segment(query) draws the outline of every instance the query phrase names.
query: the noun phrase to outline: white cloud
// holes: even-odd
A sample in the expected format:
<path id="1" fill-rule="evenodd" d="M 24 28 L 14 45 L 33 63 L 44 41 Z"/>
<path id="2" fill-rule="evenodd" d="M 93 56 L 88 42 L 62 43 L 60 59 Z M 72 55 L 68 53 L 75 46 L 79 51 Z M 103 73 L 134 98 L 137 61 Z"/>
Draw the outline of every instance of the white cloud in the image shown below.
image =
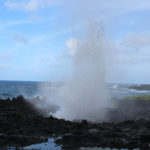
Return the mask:
<path id="1" fill-rule="evenodd" d="M 23 1 L 21 2 L 13 2 L 9 0 L 10 1 L 6 1 L 4 5 L 9 8 L 12 9 L 17 9 L 24 8 L 25 3 Z"/>
<path id="2" fill-rule="evenodd" d="M 30 44 L 37 44 L 47 39 L 48 37 L 44 35 L 41 35 L 34 37 L 30 39 Z"/>
<path id="3" fill-rule="evenodd" d="M 43 41 L 48 40 L 61 36 L 66 35 L 64 34 L 72 33 L 84 27 L 86 25 L 79 25 L 75 26 L 71 28 L 67 27 L 59 31 L 52 33 L 48 35 L 41 35 L 34 37 L 30 40 L 30 43 L 35 44 Z"/>
<path id="4" fill-rule="evenodd" d="M 123 44 L 130 47 L 139 48 L 146 47 L 150 47 L 150 35 L 148 34 L 129 34 L 127 35 L 123 38 L 122 43 Z"/>
<path id="5" fill-rule="evenodd" d="M 26 3 L 24 7 L 25 9 L 25 10 L 30 12 L 31 11 L 36 11 L 38 9 L 40 2 L 39 0 L 30 0 L 27 4 Z"/>
<path id="6" fill-rule="evenodd" d="M 5 69 L 6 70 L 10 69 L 10 66 L 6 63 L 0 63 L 0 70 L 2 73 Z"/>
<path id="7" fill-rule="evenodd" d="M 13 56 L 11 55 L 0 55 L 0 60 L 9 60 L 13 58 Z"/>
<path id="8" fill-rule="evenodd" d="M 28 41 L 23 35 L 16 34 L 14 35 L 13 35 L 12 39 L 19 42 L 26 44 Z"/>
<path id="9" fill-rule="evenodd" d="M 42 17 L 35 14 L 31 14 L 28 18 L 30 21 L 37 22 L 42 22 L 46 20 Z"/>
<path id="10" fill-rule="evenodd" d="M 44 8 L 49 7 L 60 5 L 65 5 L 72 10 L 73 9 L 77 10 L 83 14 L 84 15 L 88 13 L 89 14 L 99 15 L 102 19 L 106 19 L 110 18 L 124 14 L 135 11 L 147 9 L 150 9 L 150 5 L 149 0 L 126 0 L 103 0 L 82 0 L 78 1 L 68 0 L 8 0 L 3 4 L 8 8 L 14 10 L 22 10 L 28 12 L 33 12 L 39 10 L 40 8 Z M 86 6 L 85 4 L 86 2 Z M 98 9 L 98 13 L 97 11 Z"/>
<path id="11" fill-rule="evenodd" d="M 66 4 L 68 6 L 68 10 L 70 7 L 71 11 L 75 11 L 76 15 L 80 16 L 79 18 L 83 17 L 92 18 L 94 17 L 94 19 L 97 18 L 99 18 L 103 20 L 111 19 L 128 13 L 143 10 L 149 10 L 150 8 L 150 4 L 149 0 L 112 0 L 74 0 L 76 1 L 70 0 L 64 0 L 67 1 Z"/>
<path id="12" fill-rule="evenodd" d="M 10 21 L 2 23 L 0 23 L 0 29 L 1 29 L 13 26 L 18 25 L 25 24 L 34 23 L 30 20 L 18 20 L 16 21 Z"/>
<path id="13" fill-rule="evenodd" d="M 67 46 L 69 50 L 69 55 L 72 56 L 77 52 L 78 44 L 78 40 L 74 38 L 70 38 L 66 43 Z"/>
<path id="14" fill-rule="evenodd" d="M 4 5 L 8 8 L 14 10 L 23 10 L 29 12 L 37 11 L 38 9 L 52 6 L 59 5 L 60 3 L 60 1 L 58 0 L 17 0 L 15 1 L 7 0 Z"/>
<path id="15" fill-rule="evenodd" d="M 111 41 L 115 44 L 113 45 L 112 43 L 112 48 L 110 49 L 114 49 L 112 54 L 111 57 L 108 57 L 109 63 L 111 64 L 113 63 L 118 66 L 123 66 L 125 65 L 129 67 L 130 69 L 130 64 L 137 66 L 141 64 L 142 65 L 149 64 L 150 62 L 150 34 L 138 33 L 131 33 L 133 34 L 128 34 L 123 37 L 123 38 L 116 42 L 115 41 Z"/>

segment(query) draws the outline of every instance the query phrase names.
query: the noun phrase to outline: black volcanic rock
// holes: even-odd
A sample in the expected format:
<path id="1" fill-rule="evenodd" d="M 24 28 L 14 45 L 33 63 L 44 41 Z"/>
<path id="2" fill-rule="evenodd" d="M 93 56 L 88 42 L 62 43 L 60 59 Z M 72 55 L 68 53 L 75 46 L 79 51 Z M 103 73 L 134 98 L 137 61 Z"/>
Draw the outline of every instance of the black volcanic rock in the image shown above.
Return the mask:
<path id="1" fill-rule="evenodd" d="M 144 84 L 140 85 L 132 85 L 128 86 L 129 89 L 133 89 L 141 91 L 143 90 L 150 91 L 150 85 L 148 84 Z"/>
<path id="2" fill-rule="evenodd" d="M 42 116 L 38 110 L 37 110 L 31 105 L 30 100 L 27 100 L 20 96 L 16 98 L 4 100 L 0 99 L 0 146 L 13 145 L 24 146 L 28 145 L 42 142 L 47 141 L 47 137 L 51 137 L 53 136 L 58 137 L 62 137 L 55 140 L 58 145 L 62 145 L 63 150 L 76 150 L 82 147 L 100 147 L 123 148 L 130 148 L 130 149 L 139 147 L 144 150 L 150 149 L 149 145 L 150 141 L 150 120 L 147 116 L 147 120 L 138 118 L 130 120 L 124 119 L 126 120 L 120 120 L 116 118 L 116 122 L 114 117 L 123 117 L 124 113 L 120 113 L 121 108 L 119 106 L 125 105 L 125 101 L 119 101 L 118 106 L 113 110 L 111 112 L 110 122 L 98 123 L 92 123 L 85 120 L 79 122 L 75 122 L 67 121 L 63 119 L 58 119 L 51 116 L 46 117 Z M 127 101 L 128 104 L 133 103 L 132 108 L 133 108 L 138 104 L 138 110 L 140 110 L 140 106 L 144 107 L 147 112 L 150 105 L 149 102 L 142 101 L 132 102 Z"/>

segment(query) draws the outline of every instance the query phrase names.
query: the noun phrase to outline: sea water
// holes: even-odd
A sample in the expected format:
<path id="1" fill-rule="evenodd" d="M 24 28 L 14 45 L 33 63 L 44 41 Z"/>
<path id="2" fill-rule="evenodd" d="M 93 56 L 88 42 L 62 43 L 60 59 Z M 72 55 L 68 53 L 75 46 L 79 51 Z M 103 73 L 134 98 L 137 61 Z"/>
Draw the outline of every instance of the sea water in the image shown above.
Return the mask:
<path id="1" fill-rule="evenodd" d="M 47 96 L 47 92 L 51 93 L 49 95 L 53 94 L 53 92 L 54 92 L 61 87 L 63 83 L 55 82 L 46 82 L 20 81 L 0 81 L 0 98 L 4 98 L 3 99 L 16 97 L 20 95 L 22 95 L 27 98 L 32 98 L 38 96 L 43 97 Z M 143 84 L 108 84 L 108 90 L 111 97 L 116 98 L 122 98 L 128 96 L 132 96 L 145 95 L 150 94 L 150 85 L 145 85 L 146 87 L 145 89 Z M 42 91 L 46 91 L 45 93 L 40 91 L 42 86 Z M 140 87 L 141 86 L 140 90 L 139 90 L 135 87 Z M 131 88 L 132 87 L 134 88 Z"/>

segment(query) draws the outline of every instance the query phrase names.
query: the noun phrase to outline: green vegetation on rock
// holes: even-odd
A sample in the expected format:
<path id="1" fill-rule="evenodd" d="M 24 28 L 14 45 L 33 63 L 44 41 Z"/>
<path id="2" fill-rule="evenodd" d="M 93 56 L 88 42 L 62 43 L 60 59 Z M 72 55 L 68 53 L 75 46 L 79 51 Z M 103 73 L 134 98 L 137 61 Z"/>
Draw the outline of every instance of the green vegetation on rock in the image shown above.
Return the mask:
<path id="1" fill-rule="evenodd" d="M 150 95 L 144 95 L 140 96 L 131 96 L 123 98 L 123 100 L 150 100 Z"/>

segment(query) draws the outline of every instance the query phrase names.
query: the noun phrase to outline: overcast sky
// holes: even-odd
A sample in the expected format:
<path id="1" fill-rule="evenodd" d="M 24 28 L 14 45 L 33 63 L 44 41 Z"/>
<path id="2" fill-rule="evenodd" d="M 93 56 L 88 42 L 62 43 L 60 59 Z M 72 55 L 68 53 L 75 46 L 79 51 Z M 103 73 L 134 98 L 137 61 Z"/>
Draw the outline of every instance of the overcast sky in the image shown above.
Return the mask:
<path id="1" fill-rule="evenodd" d="M 0 68 L 0 80 L 35 80 L 41 81 L 45 80 L 58 81 L 62 81 L 70 76 L 72 67 L 71 62 L 71 58 L 68 51 L 68 41 L 72 41 L 79 38 L 79 34 L 85 26 L 85 21 L 89 16 L 97 21 L 98 20 L 103 27 L 105 39 L 110 42 L 111 56 L 108 57 L 114 61 L 108 62 L 108 67 L 110 64 L 110 68 L 108 71 L 108 79 L 112 82 L 137 83 L 150 83 L 150 4 L 149 0 L 79 0 L 76 1 L 72 0 L 0 0 Z"/>

